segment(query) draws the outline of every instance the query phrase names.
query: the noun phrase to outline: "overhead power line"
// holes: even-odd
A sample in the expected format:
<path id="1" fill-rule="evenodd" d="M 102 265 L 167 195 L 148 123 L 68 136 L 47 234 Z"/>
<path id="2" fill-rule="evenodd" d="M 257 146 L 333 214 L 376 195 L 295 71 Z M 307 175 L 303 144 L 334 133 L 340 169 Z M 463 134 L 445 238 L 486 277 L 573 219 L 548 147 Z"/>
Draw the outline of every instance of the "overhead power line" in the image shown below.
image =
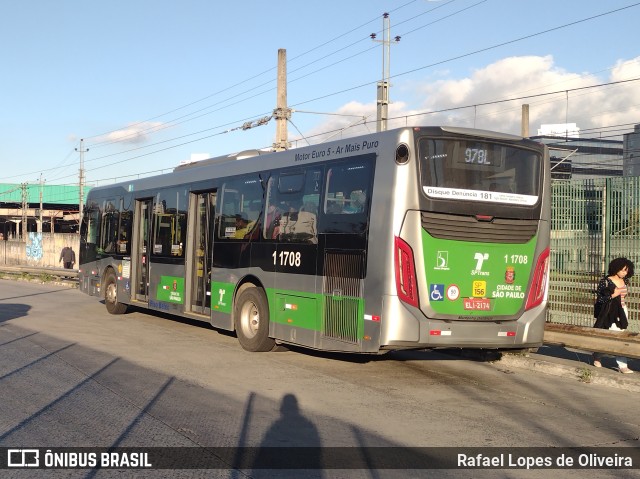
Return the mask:
<path id="1" fill-rule="evenodd" d="M 221 100 L 215 103 L 183 115 L 158 126 L 152 126 L 138 130 L 128 135 L 120 136 L 116 139 L 109 139 L 91 144 L 92 148 L 110 145 L 130 139 L 142 134 L 152 134 L 184 123 L 221 110 L 256 97 L 273 91 L 274 86 L 253 95 L 213 110 L 211 108 L 218 106 L 275 82 L 273 78 L 260 84 Z M 98 138 L 127 129 L 134 128 L 185 108 L 210 98 L 218 94 L 232 89 L 260 76 L 275 70 L 277 68 L 273 67 L 257 75 L 184 106 L 146 120 L 128 125 L 99 135 L 95 135 L 87 138 Z M 344 62 L 378 47 L 373 46 L 298 77 L 291 79 L 289 83 L 297 81 Z M 289 74 L 295 73 L 364 41 L 370 41 L 369 34 L 361 39 L 299 67 L 289 71 Z M 289 63 L 321 47 L 347 35 L 375 21 L 379 20 L 379 16 L 312 49 L 289 60 Z M 424 25 L 410 32 L 438 22 L 469 9 L 486 1 L 482 1 Z M 432 12 L 458 0 L 450 0 L 402 22 L 405 23 L 427 13 Z M 417 1 L 414 0 L 389 11 L 394 12 Z M 201 112 L 201 115 L 193 116 Z"/>
<path id="2" fill-rule="evenodd" d="M 207 100 L 213 97 L 247 83 L 270 72 L 274 72 L 278 68 L 274 66 L 243 80 L 196 100 L 179 107 L 141 121 L 99 134 L 91 136 L 86 136 L 84 140 L 103 137 L 130 127 L 141 125 L 158 119 Z M 300 54 L 290 58 L 289 62 L 295 61 L 360 29 L 380 19 L 378 15 L 360 25 L 330 39 Z M 412 0 L 391 10 L 391 12 L 400 10 L 418 1 L 419 0 Z M 451 0 L 446 3 L 450 3 L 457 0 Z M 429 11 L 440 8 L 439 6 Z M 91 146 L 96 147 L 97 143 Z"/>
<path id="3" fill-rule="evenodd" d="M 267 124 L 271 117 L 264 117 L 255 121 L 245 122 L 239 126 L 223 131 L 202 137 L 189 141 L 143 154 L 110 163 L 109 164 L 88 169 L 85 171 L 94 171 L 110 167 L 114 165 L 120 164 L 164 151 L 196 142 L 235 131 L 242 130 L 246 130 L 250 128 Z M 56 180 L 73 177 L 75 175 L 68 175 L 68 176 L 56 178 Z M 103 159 L 108 156 L 115 156 L 116 154 L 111 155 L 107 155 L 98 159 Z M 96 161 L 97 159 L 92 159 L 85 162 Z"/>
<path id="4" fill-rule="evenodd" d="M 613 10 L 572 22 L 539 32 L 532 34 L 520 37 L 516 39 L 494 45 L 445 60 L 416 68 L 391 76 L 391 78 L 396 78 L 417 71 L 451 61 L 466 57 L 475 54 L 527 39 L 581 23 L 618 12 L 640 5 L 640 1 L 633 4 Z M 364 83 L 353 87 L 341 90 L 336 92 L 300 102 L 290 105 L 293 107 L 308 103 L 332 96 L 340 94 L 377 83 L 377 79 L 376 81 Z M 409 2 L 397 8 L 401 8 L 414 2 Z M 175 145 L 174 147 L 180 146 L 187 143 L 182 143 L 179 145 Z M 164 151 L 169 148 L 158 150 L 159 151 Z M 210 137 L 210 135 L 202 138 L 204 139 Z M 504 101 L 514 101 L 512 99 Z M 263 95 L 264 92 L 258 93 Z M 571 90 L 563 90 L 567 92 Z M 167 141 L 175 141 L 175 139 Z M 87 137 L 89 138 L 96 138 L 95 137 Z M 404 117 L 403 114 L 400 118 Z M 252 96 L 254 97 L 259 94 Z"/>
<path id="5" fill-rule="evenodd" d="M 449 112 L 462 110 L 472 108 L 478 106 L 485 106 L 554 95 L 561 93 L 587 90 L 620 84 L 638 81 L 640 77 L 632 79 L 623 80 L 576 88 L 510 98 L 496 100 L 474 104 L 428 111 L 404 115 L 388 118 L 391 120 Z M 246 129 L 242 126 L 238 126 L 233 128 L 168 147 L 128 158 L 102 166 L 87 169 L 87 173 L 109 167 L 115 164 L 119 164 L 137 159 L 174 148 L 235 131 Z M 93 162 L 103 159 L 112 157 L 129 152 L 136 151 L 152 146 L 163 144 L 174 140 L 166 140 L 142 147 L 138 147 L 124 152 L 115 153 L 87 160 L 86 163 Z M 315 137 L 335 133 L 343 132 L 346 128 L 341 128 L 311 136 L 307 136 L 301 139 L 307 140 Z M 179 138 L 183 138 L 215 129 L 211 128 L 192 134 L 185 135 Z M 54 181 L 66 178 L 70 178 L 75 175 L 69 175 L 60 177 L 54 179 Z M 248 124 L 244 120 L 243 125 Z M 348 128 L 356 125 L 356 124 L 348 126 Z M 357 123 L 361 123 L 360 119 Z"/>
<path id="6" fill-rule="evenodd" d="M 180 120 L 191 116 L 190 120 L 185 120 L 186 122 L 240 103 L 268 92 L 272 91 L 272 88 L 235 102 L 201 115 L 194 117 L 192 115 L 209 109 L 213 106 L 226 102 L 232 99 L 243 95 L 252 91 L 256 88 L 266 85 L 272 82 L 271 80 L 254 88 L 240 93 L 214 104 L 178 118 L 174 120 Z M 101 159 L 145 148 L 162 143 L 173 141 L 205 131 L 215 129 L 214 128 L 209 129 L 175 138 L 148 145 L 143 146 L 108 155 L 106 155 L 93 159 L 96 160 Z M 120 137 L 117 141 L 122 141 L 145 132 L 155 132 L 181 124 L 182 122 L 175 122 L 159 127 L 153 127 L 146 130 L 137 131 L 131 134 Z M 291 80 L 290 83 L 301 79 L 312 74 L 316 73 L 321 70 L 335 65 L 348 60 L 355 56 L 367 51 L 377 48 L 377 45 L 349 57 L 344 58 L 339 61 L 324 67 L 321 69 Z M 482 1 L 446 16 L 445 19 L 486 1 Z M 106 141 L 97 143 L 90 145 L 94 148 L 110 144 L 116 141 Z M 450 0 L 450 1 L 429 10 L 425 13 L 431 12 L 457 0 Z M 410 2 L 393 10 L 394 11 L 415 2 Z M 429 23 L 432 24 L 442 20 L 442 18 Z M 372 22 L 370 21 L 363 24 L 363 26 Z M 367 36 L 364 40 L 369 40 L 369 36 Z M 378 16 L 375 20 L 379 20 Z"/>
<path id="7" fill-rule="evenodd" d="M 448 108 L 411 114 L 402 115 L 389 119 L 399 119 L 432 114 L 466 109 L 475 107 L 491 105 L 504 103 L 528 99 L 553 95 L 564 93 L 591 89 L 618 84 L 633 82 L 640 80 L 640 77 L 631 79 L 623 80 L 582 87 L 578 87 L 571 89 L 560 90 L 552 92 L 542 93 L 491 101 L 478 103 L 462 106 Z"/>
<path id="8" fill-rule="evenodd" d="M 606 12 L 592 16 L 535 33 L 480 49 L 416 68 L 390 76 L 391 79 L 407 75 L 418 71 L 436 66 L 480 53 L 535 37 L 592 20 L 598 18 L 625 10 L 640 5 L 640 2 Z M 293 107 L 300 105 L 309 103 L 332 96 L 344 93 L 368 86 L 374 85 L 378 80 L 364 83 L 348 88 L 344 89 L 290 105 Z"/>

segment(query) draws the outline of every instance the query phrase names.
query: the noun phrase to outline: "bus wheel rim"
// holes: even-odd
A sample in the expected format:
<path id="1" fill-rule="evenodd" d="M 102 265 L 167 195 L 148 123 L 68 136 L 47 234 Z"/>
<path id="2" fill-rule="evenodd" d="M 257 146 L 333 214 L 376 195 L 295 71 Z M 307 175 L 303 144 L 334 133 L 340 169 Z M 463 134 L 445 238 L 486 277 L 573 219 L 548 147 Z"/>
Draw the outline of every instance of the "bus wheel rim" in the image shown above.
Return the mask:
<path id="1" fill-rule="evenodd" d="M 116 289 L 115 284 L 111 283 L 107 286 L 106 297 L 106 298 L 110 303 L 115 303 L 116 299 Z"/>
<path id="2" fill-rule="evenodd" d="M 260 320 L 260 316 L 259 311 L 257 305 L 253 301 L 249 301 L 243 305 L 240 318 L 241 326 L 243 332 L 246 337 L 251 338 L 255 337 L 259 329 Z"/>

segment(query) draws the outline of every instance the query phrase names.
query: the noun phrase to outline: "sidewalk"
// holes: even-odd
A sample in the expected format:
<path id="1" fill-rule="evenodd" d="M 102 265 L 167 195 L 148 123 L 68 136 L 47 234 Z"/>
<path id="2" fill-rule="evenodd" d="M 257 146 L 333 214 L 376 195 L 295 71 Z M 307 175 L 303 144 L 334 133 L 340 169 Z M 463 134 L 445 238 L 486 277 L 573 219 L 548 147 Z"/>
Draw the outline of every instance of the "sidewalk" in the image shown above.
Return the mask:
<path id="1" fill-rule="evenodd" d="M 503 366 L 533 370 L 552 375 L 570 378 L 587 383 L 619 388 L 635 392 L 640 392 L 640 360 L 629 358 L 628 363 L 629 368 L 634 370 L 634 374 L 621 374 L 617 369 L 617 365 L 614 357 L 606 356 L 602 358 L 602 368 L 594 368 L 591 352 L 557 346 L 544 345 L 535 353 L 528 353 L 527 355 L 503 354 L 501 359 L 494 364 Z"/>

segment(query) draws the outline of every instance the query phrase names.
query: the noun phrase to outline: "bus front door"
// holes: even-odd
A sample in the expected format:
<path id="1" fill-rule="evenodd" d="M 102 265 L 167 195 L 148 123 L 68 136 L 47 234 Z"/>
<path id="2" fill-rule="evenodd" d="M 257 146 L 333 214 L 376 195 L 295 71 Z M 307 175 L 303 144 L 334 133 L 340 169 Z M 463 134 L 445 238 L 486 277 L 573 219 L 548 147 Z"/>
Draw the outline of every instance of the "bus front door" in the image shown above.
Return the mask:
<path id="1" fill-rule="evenodd" d="M 188 262 L 191 266 L 191 276 L 190 299 L 191 311 L 198 314 L 209 315 L 211 306 L 211 265 L 213 242 L 213 227 L 215 215 L 216 197 L 216 192 L 204 192 L 192 195 L 190 217 L 195 218 L 193 239 L 192 256 Z"/>
<path id="2" fill-rule="evenodd" d="M 149 278 L 151 231 L 152 199 L 136 200 L 134 242 L 135 240 L 135 258 L 133 259 L 135 267 L 134 273 L 135 295 L 135 299 L 139 301 L 148 302 L 149 298 Z"/>

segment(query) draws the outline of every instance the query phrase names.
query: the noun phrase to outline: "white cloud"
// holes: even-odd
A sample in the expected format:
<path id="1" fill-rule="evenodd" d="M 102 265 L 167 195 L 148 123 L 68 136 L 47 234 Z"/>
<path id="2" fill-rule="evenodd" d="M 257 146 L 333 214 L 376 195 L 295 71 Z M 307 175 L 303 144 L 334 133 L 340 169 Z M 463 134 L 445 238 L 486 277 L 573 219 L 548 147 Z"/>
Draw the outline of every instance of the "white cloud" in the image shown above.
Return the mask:
<path id="1" fill-rule="evenodd" d="M 138 144 L 145 143 L 148 139 L 148 135 L 168 127 L 169 126 L 161 122 L 137 122 L 135 123 L 131 123 L 124 128 L 119 130 L 113 131 L 101 137 L 98 141 L 119 142 L 133 144 Z"/>
<path id="2" fill-rule="evenodd" d="M 581 130 L 631 123 L 640 123 L 640 81 L 595 88 L 584 88 L 595 85 L 640 77 L 640 57 L 626 61 L 619 61 L 606 76 L 569 72 L 555 65 L 551 56 L 523 56 L 506 58 L 475 71 L 468 78 L 454 79 L 425 80 L 422 84 L 411 81 L 412 88 L 402 87 L 394 91 L 392 86 L 389 116 L 399 118 L 389 122 L 389 128 L 411 125 L 452 125 L 481 128 L 519 134 L 521 130 L 521 109 L 523 104 L 529 104 L 530 134 L 535 134 L 542 123 L 576 123 Z M 366 104 L 350 102 L 335 113 L 368 116 L 368 127 L 349 128 L 341 135 L 345 137 L 375 131 L 376 105 L 374 101 Z M 310 135 L 346 127 L 358 119 L 354 117 L 332 117 L 305 134 Z M 522 98 L 512 101 L 488 104 L 510 98 Z M 408 108 L 409 103 L 416 107 Z"/>

